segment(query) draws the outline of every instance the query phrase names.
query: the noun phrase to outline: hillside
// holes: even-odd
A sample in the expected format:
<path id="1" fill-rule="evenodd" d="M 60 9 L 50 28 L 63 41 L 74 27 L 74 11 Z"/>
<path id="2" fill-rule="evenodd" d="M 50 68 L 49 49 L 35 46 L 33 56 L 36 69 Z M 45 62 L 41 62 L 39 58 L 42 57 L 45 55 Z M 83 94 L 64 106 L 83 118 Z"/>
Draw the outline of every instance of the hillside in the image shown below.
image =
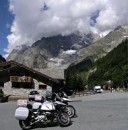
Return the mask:
<path id="1" fill-rule="evenodd" d="M 78 78 L 82 80 L 82 84 L 83 86 L 87 84 L 91 87 L 95 85 L 101 85 L 105 83 L 106 81 L 111 80 L 114 82 L 115 86 L 126 86 L 126 85 L 128 81 L 128 44 L 128 39 L 126 39 L 114 49 L 105 56 L 102 58 L 98 60 L 94 63 L 93 63 L 89 60 L 87 60 L 87 59 L 74 66 L 67 69 L 66 72 L 66 78 L 68 85 L 74 86 L 73 85 L 73 83 L 74 79 Z M 85 62 L 86 60 L 86 64 Z M 70 76 L 70 80 L 69 78 Z M 72 78 L 72 82 L 71 80 Z"/>
<path id="2" fill-rule="evenodd" d="M 96 61 L 98 59 L 103 57 L 104 56 L 120 44 L 124 38 L 128 36 L 128 26 L 119 26 L 116 28 L 107 35 L 104 37 L 96 41 L 90 46 L 87 46 L 89 47 L 83 49 L 77 58 L 73 65 L 76 64 L 78 64 L 79 63 L 87 58 L 89 58 L 87 59 L 91 58 L 91 61 Z"/>
<path id="3" fill-rule="evenodd" d="M 88 77 L 88 82 L 90 85 L 97 84 L 97 85 L 99 84 L 103 84 L 105 81 L 112 80 L 116 86 L 126 86 L 126 83 L 128 79 L 127 75 L 128 77 L 128 39 L 124 41 L 120 44 L 120 45 L 109 53 L 103 58 L 99 60 L 93 65 L 93 69 L 96 68 L 96 71 L 94 73 L 90 74 L 89 79 Z"/>
<path id="4" fill-rule="evenodd" d="M 0 54 L 0 63 L 7 61 L 4 59 L 6 58 L 3 58 Z"/>

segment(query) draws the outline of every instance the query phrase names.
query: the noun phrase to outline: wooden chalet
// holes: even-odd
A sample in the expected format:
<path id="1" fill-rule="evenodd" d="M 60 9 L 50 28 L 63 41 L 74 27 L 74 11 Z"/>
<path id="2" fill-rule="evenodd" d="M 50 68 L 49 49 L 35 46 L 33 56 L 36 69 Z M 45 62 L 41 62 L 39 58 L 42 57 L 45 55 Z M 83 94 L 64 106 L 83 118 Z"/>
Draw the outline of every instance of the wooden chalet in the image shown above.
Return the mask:
<path id="1" fill-rule="evenodd" d="M 7 61 L 9 62 L 4 62 L 0 64 L 0 86 L 4 88 L 5 87 L 9 88 L 8 89 L 12 88 L 10 89 L 21 89 L 19 88 L 28 89 L 46 89 L 48 85 L 49 86 L 51 87 L 53 91 L 55 91 L 59 88 L 61 84 L 59 80 L 55 79 L 52 78 L 40 72 L 38 72 L 38 71 L 28 67 L 22 64 L 20 64 L 14 61 Z"/>

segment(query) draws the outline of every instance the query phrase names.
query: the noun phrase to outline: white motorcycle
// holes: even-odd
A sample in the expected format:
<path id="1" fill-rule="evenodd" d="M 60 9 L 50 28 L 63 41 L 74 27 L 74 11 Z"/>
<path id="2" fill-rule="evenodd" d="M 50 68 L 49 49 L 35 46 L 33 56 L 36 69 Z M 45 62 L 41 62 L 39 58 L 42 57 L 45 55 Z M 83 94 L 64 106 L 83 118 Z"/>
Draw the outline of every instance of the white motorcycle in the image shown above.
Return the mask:
<path id="1" fill-rule="evenodd" d="M 55 103 L 48 101 L 44 101 L 43 103 L 39 102 L 37 102 L 33 103 L 32 108 L 33 109 L 30 109 L 31 105 L 30 104 L 29 105 L 27 100 L 18 100 L 17 103 L 18 106 L 15 112 L 15 118 L 19 120 L 19 124 L 22 129 L 24 130 L 28 130 L 32 128 L 34 124 L 40 122 L 38 123 L 43 123 L 45 124 L 51 122 L 58 122 L 59 125 L 64 127 L 70 125 L 71 121 L 70 117 L 68 115 L 65 111 L 65 107 L 67 106 L 63 103 L 59 102 L 53 102 Z"/>

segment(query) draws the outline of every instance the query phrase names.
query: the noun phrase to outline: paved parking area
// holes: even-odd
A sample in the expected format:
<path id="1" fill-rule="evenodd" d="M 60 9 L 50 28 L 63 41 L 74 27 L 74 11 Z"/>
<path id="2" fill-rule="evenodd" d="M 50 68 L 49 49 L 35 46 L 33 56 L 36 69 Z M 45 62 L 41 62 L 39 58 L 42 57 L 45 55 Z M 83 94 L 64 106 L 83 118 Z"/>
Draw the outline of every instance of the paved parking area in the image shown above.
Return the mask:
<path id="1" fill-rule="evenodd" d="M 77 94 L 77 96 L 74 97 L 76 98 L 69 98 L 74 101 L 77 100 L 89 101 L 100 100 L 116 99 L 127 98 L 128 98 L 128 92 L 112 92 L 114 93 L 108 92 L 103 92 L 105 93 L 94 94 L 86 96 L 82 96 L 81 94 L 80 98 Z"/>
<path id="2" fill-rule="evenodd" d="M 128 93 L 106 93 L 102 94 L 99 94 L 81 97 L 79 98 L 73 98 L 74 102 L 70 103 L 76 108 L 77 113 L 77 117 L 72 119 L 72 123 L 71 125 L 67 127 L 53 126 L 53 125 L 43 128 L 35 128 L 32 130 L 127 130 L 128 128 Z M 10 102 L 6 103 L 1 103 L 0 106 L 0 130 L 21 130 L 21 129 L 18 124 L 18 122 L 15 118 L 14 115 L 16 107 L 16 102 Z"/>

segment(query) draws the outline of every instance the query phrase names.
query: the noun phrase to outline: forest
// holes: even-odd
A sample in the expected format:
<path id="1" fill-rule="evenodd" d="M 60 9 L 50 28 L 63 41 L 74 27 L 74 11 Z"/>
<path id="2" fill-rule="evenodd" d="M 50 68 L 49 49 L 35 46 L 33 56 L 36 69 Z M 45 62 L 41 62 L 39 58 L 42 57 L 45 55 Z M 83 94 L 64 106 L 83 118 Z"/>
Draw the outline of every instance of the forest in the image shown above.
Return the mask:
<path id="1" fill-rule="evenodd" d="M 94 63 L 91 57 L 90 57 L 84 60 L 78 64 L 70 66 L 66 71 L 65 69 L 65 74 L 66 84 L 67 88 L 76 90 L 81 91 L 85 89 L 92 89 L 95 85 L 99 85 L 103 86 L 104 85 L 109 81 L 111 80 L 113 83 L 115 88 L 118 87 L 123 87 L 128 88 L 128 39 L 124 39 L 126 40 L 123 40 L 121 44 L 120 44 L 105 56 L 95 62 Z"/>

